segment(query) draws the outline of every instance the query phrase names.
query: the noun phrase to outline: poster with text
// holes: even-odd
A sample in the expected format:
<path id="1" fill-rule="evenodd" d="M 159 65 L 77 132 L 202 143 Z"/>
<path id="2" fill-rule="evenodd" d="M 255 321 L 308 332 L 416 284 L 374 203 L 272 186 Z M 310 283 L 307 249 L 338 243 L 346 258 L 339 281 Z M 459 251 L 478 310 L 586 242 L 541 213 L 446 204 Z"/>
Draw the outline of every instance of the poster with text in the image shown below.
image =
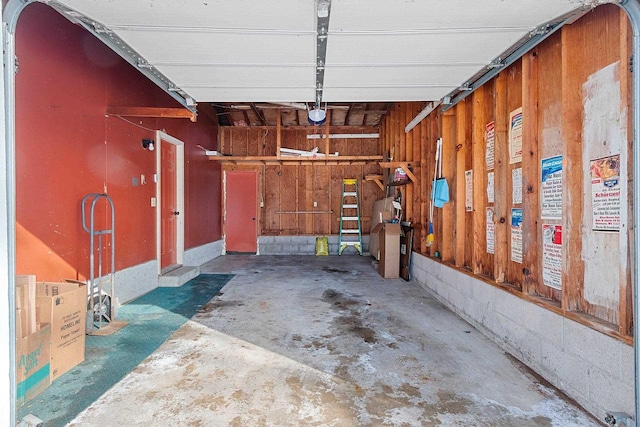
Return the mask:
<path id="1" fill-rule="evenodd" d="M 473 170 L 466 170 L 465 173 L 465 207 L 466 211 L 473 211 Z"/>
<path id="2" fill-rule="evenodd" d="M 486 125 L 486 147 L 485 154 L 486 166 L 487 170 L 494 170 L 495 152 L 495 122 L 492 121 Z"/>
<path id="3" fill-rule="evenodd" d="M 555 156 L 541 160 L 541 217 L 545 219 L 562 219 L 562 188 L 563 184 L 562 173 L 562 156 Z"/>
<path id="4" fill-rule="evenodd" d="M 522 161 L 523 145 L 523 133 L 522 122 L 523 118 L 522 113 L 522 108 L 518 108 L 510 113 L 508 136 L 509 143 L 510 163 L 511 164 L 517 163 Z"/>
<path id="5" fill-rule="evenodd" d="M 523 181 L 522 168 L 517 168 L 512 170 L 512 204 L 522 204 L 523 200 Z"/>
<path id="6" fill-rule="evenodd" d="M 543 257 L 542 261 L 543 267 L 542 276 L 544 285 L 560 290 L 562 287 L 561 278 L 562 280 L 562 225 L 557 225 L 543 224 Z"/>
<path id="7" fill-rule="evenodd" d="M 489 172 L 487 175 L 487 199 L 488 203 L 494 203 L 495 197 L 495 195 L 494 172 Z"/>
<path id="8" fill-rule="evenodd" d="M 487 253 L 491 254 L 495 254 L 495 234 L 494 211 L 494 207 L 486 207 L 486 237 Z"/>
<path id="9" fill-rule="evenodd" d="M 511 261 L 522 263 L 523 240 L 522 223 L 523 213 L 522 209 L 518 208 L 511 208 Z"/>
<path id="10" fill-rule="evenodd" d="M 593 230 L 600 231 L 619 231 L 620 225 L 620 196 L 621 192 L 620 179 L 620 154 L 599 159 L 592 160 L 590 164 L 592 196 L 593 220 Z"/>

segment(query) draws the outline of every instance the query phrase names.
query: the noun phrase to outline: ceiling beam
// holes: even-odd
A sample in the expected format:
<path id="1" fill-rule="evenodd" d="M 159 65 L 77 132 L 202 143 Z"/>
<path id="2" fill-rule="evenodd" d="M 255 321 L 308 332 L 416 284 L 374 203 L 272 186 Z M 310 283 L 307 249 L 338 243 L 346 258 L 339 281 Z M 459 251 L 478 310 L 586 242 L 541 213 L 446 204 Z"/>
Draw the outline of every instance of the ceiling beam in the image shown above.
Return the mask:
<path id="1" fill-rule="evenodd" d="M 256 103 L 251 103 L 249 104 L 251 109 L 258 118 L 259 121 L 261 122 L 262 126 L 267 126 L 267 123 L 265 118 L 263 114 L 258 109 L 255 104 Z"/>
<path id="2" fill-rule="evenodd" d="M 349 108 L 346 113 L 345 116 L 344 121 L 344 125 L 348 125 L 349 123 L 349 118 L 353 110 L 354 105 L 352 102 L 349 106 Z"/>
<path id="3" fill-rule="evenodd" d="M 190 110 L 179 108 L 169 108 L 147 107 L 126 107 L 108 106 L 106 112 L 107 116 L 136 117 L 165 118 L 189 118 L 192 122 L 196 122 L 197 118 L 196 114 Z"/>

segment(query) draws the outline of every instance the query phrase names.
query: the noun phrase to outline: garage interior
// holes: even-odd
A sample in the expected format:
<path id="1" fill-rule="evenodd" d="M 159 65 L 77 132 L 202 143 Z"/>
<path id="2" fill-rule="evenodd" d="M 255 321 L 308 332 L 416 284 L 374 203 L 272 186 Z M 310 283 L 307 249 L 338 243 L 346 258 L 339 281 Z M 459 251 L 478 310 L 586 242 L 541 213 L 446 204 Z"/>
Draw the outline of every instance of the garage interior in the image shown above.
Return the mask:
<path id="1" fill-rule="evenodd" d="M 19 352 L 28 336 L 50 329 L 53 344 L 57 319 L 24 312 L 25 276 L 38 288 L 106 286 L 89 298 L 87 347 L 105 333 L 130 335 L 133 323 L 108 331 L 142 297 L 178 290 L 208 275 L 229 275 L 229 282 L 209 302 L 199 303 L 159 348 L 70 423 L 90 426 L 110 415 L 112 424 L 161 422 L 212 425 L 581 425 L 636 423 L 638 357 L 634 348 L 637 271 L 638 128 L 638 2 L 558 0 L 411 2 L 328 0 L 146 2 L 66 0 L 38 1 L 3 1 L 5 81 L 6 216 L 7 308 L 7 423 L 13 425 L 62 385 L 72 392 L 92 354 L 87 350 L 78 365 L 55 369 L 65 357 L 64 349 L 51 347 L 49 385 L 20 396 L 21 388 L 35 385 L 21 369 Z M 90 195 L 97 200 L 89 215 L 85 202 Z M 117 351 L 137 346 L 135 336 Z"/>

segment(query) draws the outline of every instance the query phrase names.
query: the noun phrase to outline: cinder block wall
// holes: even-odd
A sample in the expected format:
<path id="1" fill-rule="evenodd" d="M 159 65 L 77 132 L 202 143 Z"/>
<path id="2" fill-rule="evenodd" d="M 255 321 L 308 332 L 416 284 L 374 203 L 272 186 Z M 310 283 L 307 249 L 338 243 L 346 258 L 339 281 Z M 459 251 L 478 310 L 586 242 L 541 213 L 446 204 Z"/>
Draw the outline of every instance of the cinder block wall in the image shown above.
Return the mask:
<path id="1" fill-rule="evenodd" d="M 618 411 L 634 415 L 634 372 L 633 347 L 562 316 L 519 298 L 503 290 L 421 255 L 412 253 L 412 278 L 425 289 L 432 292 L 436 298 L 497 343 L 506 351 L 521 361 L 576 401 L 602 421 L 607 412 Z"/>
<path id="2" fill-rule="evenodd" d="M 316 236 L 260 236 L 258 240 L 259 255 L 315 255 Z M 338 255 L 338 236 L 327 236 L 329 244 L 329 255 Z M 363 235 L 363 252 L 368 252 L 369 235 Z M 347 247 L 343 252 L 344 255 L 358 254 L 354 247 Z"/>

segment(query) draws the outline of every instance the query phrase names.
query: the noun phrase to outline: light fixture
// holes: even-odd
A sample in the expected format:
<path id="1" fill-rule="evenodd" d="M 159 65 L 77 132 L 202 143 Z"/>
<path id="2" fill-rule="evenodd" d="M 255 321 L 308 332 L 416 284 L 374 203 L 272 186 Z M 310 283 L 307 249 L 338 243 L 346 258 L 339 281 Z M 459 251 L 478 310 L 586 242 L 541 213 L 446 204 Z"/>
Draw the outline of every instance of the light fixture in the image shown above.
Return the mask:
<path id="1" fill-rule="evenodd" d="M 309 110 L 308 115 L 308 119 L 310 124 L 317 125 L 321 125 L 325 123 L 326 121 L 326 110 L 323 110 L 319 108 L 314 107 L 313 109 Z"/>
<path id="2" fill-rule="evenodd" d="M 142 139 L 142 147 L 147 150 L 152 151 L 154 151 L 154 141 L 149 139 Z"/>

